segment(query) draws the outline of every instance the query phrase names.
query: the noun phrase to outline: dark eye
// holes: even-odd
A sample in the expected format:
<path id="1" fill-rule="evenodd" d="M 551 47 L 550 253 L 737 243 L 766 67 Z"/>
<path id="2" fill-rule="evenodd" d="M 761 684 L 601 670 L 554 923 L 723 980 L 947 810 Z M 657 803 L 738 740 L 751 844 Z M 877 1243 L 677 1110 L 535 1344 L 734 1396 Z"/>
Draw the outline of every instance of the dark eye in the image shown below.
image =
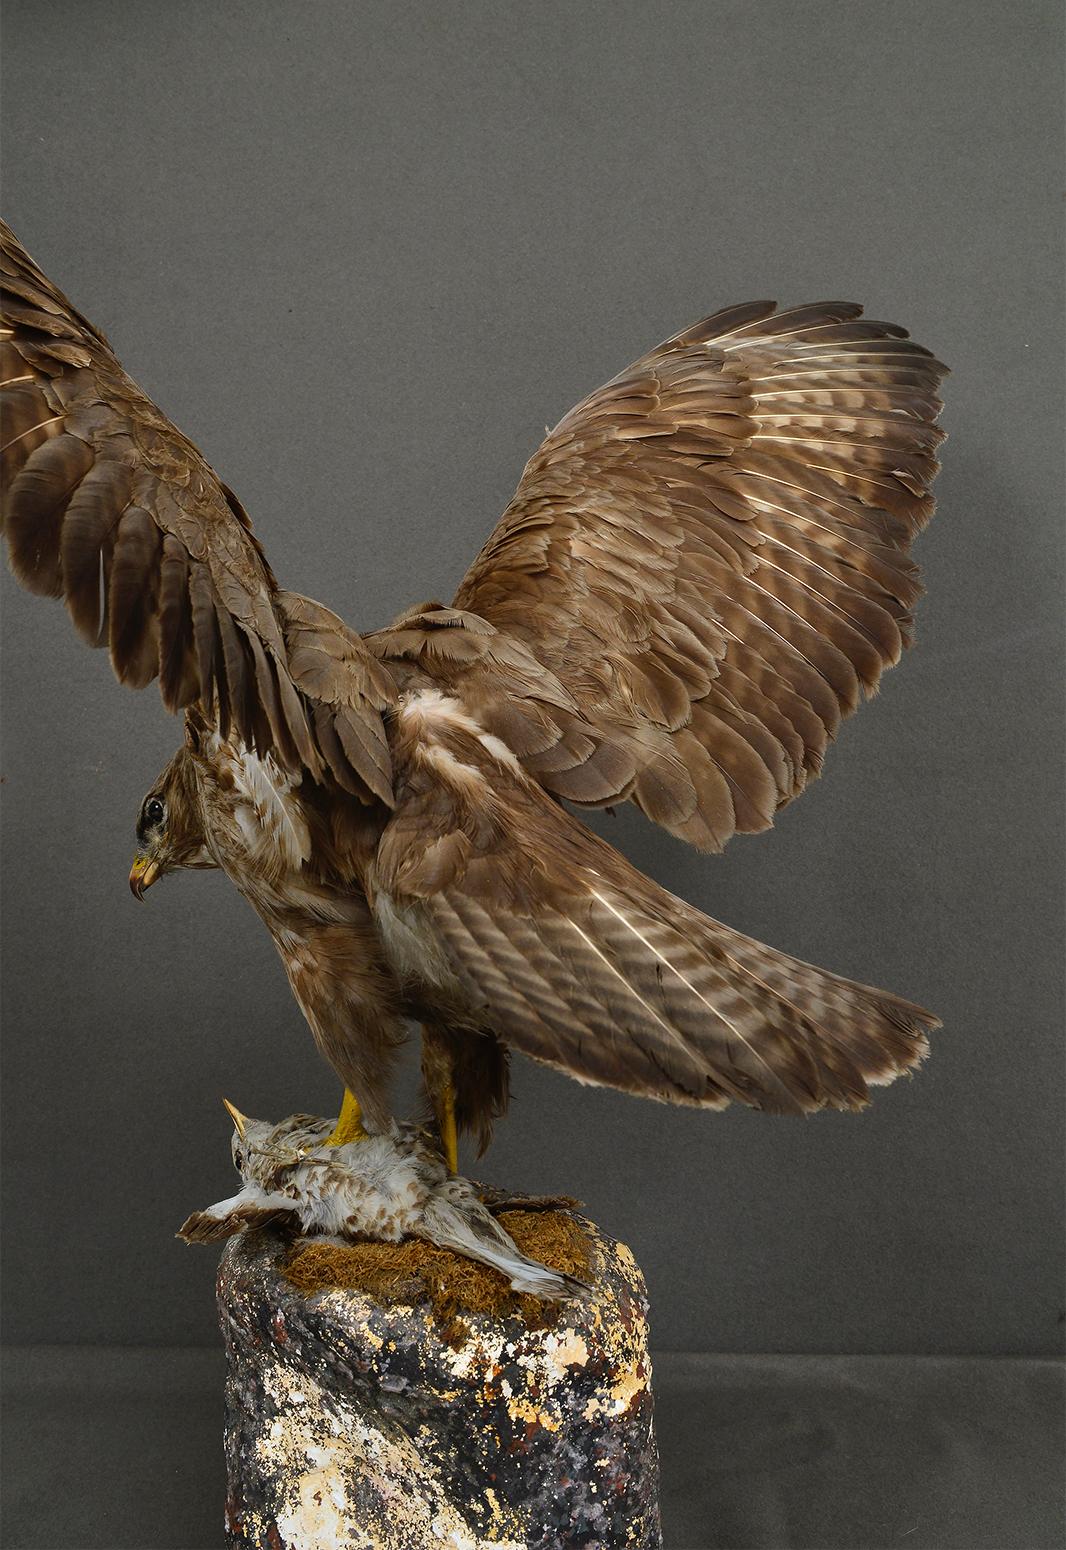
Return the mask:
<path id="1" fill-rule="evenodd" d="M 146 801 L 144 809 L 144 817 L 146 824 L 154 826 L 163 820 L 165 810 L 163 802 L 159 798 L 153 797 Z"/>

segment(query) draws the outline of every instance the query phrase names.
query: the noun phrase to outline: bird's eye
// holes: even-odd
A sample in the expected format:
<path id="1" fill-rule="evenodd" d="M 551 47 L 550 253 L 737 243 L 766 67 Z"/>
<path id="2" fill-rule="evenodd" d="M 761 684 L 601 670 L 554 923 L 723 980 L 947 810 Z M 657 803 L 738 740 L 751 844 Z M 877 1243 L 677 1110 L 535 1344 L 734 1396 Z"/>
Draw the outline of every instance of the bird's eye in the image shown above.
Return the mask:
<path id="1" fill-rule="evenodd" d="M 153 797 L 146 801 L 144 811 L 145 822 L 151 825 L 156 825 L 163 820 L 165 810 L 163 802 L 158 798 Z"/>

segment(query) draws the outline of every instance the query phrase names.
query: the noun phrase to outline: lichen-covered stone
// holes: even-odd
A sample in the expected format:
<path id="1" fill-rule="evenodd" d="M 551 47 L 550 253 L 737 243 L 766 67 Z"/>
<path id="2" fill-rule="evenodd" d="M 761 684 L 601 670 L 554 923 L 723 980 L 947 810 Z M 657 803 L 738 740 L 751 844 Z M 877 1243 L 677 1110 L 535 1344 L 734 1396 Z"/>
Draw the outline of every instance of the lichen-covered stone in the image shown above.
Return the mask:
<path id="1" fill-rule="evenodd" d="M 218 1277 L 219 1310 L 227 1347 L 226 1430 L 228 1543 L 246 1550 L 420 1550 L 440 1544 L 466 1550 L 484 1546 L 645 1550 L 661 1545 L 644 1282 L 630 1251 L 578 1217 L 589 1243 L 590 1300 L 540 1306 L 531 1328 L 524 1299 L 504 1314 L 469 1311 L 444 1325 L 431 1298 L 386 1302 L 350 1284 L 305 1296 L 284 1274 L 293 1246 L 288 1236 L 271 1229 L 243 1234 L 226 1244 Z"/>

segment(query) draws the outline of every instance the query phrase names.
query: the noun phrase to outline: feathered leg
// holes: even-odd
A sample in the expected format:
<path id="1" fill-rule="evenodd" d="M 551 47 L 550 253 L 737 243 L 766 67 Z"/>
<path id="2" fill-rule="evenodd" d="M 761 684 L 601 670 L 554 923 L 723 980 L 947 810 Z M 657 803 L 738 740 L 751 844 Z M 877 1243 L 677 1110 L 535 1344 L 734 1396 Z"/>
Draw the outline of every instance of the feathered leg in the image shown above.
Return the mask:
<path id="1" fill-rule="evenodd" d="M 294 994 L 311 1029 L 320 1052 L 344 1083 L 346 1093 L 338 1126 L 355 1126 L 351 1139 L 365 1132 L 376 1135 L 388 1130 L 392 1119 L 387 1087 L 395 1055 L 405 1036 L 394 980 L 382 958 L 379 944 L 371 926 L 355 918 L 338 925 L 299 923 L 299 938 L 294 945 L 292 934 L 275 937 Z M 345 903 L 354 916 L 356 902 L 349 898 Z"/>
<path id="2" fill-rule="evenodd" d="M 458 1173 L 458 1135 L 456 1117 L 454 1060 L 450 1040 L 445 1031 L 432 1024 L 422 1024 L 422 1073 L 425 1090 L 435 1117 L 443 1155 L 451 1173 Z"/>
<path id="3" fill-rule="evenodd" d="M 509 1091 L 507 1050 L 495 1034 L 430 1022 L 422 1025 L 423 1048 L 422 1067 L 424 1086 L 441 1137 L 442 1149 L 453 1172 L 457 1169 L 457 1135 L 471 1132 L 477 1140 L 477 1155 L 482 1156 L 490 1142 L 495 1121 L 507 1110 Z"/>

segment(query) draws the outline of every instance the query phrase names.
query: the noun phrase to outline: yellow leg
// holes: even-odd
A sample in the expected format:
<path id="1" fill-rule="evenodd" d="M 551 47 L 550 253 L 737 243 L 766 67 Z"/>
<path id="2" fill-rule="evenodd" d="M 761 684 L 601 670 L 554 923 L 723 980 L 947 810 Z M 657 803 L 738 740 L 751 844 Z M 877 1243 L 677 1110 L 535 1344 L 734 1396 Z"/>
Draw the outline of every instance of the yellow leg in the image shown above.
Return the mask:
<path id="1" fill-rule="evenodd" d="M 450 1172 L 454 1175 L 458 1173 L 458 1143 L 455 1113 L 455 1092 L 450 1078 L 444 1085 L 440 1097 L 439 1125 L 444 1156 Z"/>
<path id="2" fill-rule="evenodd" d="M 341 1111 L 334 1129 L 327 1139 L 326 1145 L 341 1146 L 353 1141 L 364 1139 L 368 1134 L 362 1124 L 360 1104 L 351 1091 L 346 1088 L 343 1097 Z"/>

